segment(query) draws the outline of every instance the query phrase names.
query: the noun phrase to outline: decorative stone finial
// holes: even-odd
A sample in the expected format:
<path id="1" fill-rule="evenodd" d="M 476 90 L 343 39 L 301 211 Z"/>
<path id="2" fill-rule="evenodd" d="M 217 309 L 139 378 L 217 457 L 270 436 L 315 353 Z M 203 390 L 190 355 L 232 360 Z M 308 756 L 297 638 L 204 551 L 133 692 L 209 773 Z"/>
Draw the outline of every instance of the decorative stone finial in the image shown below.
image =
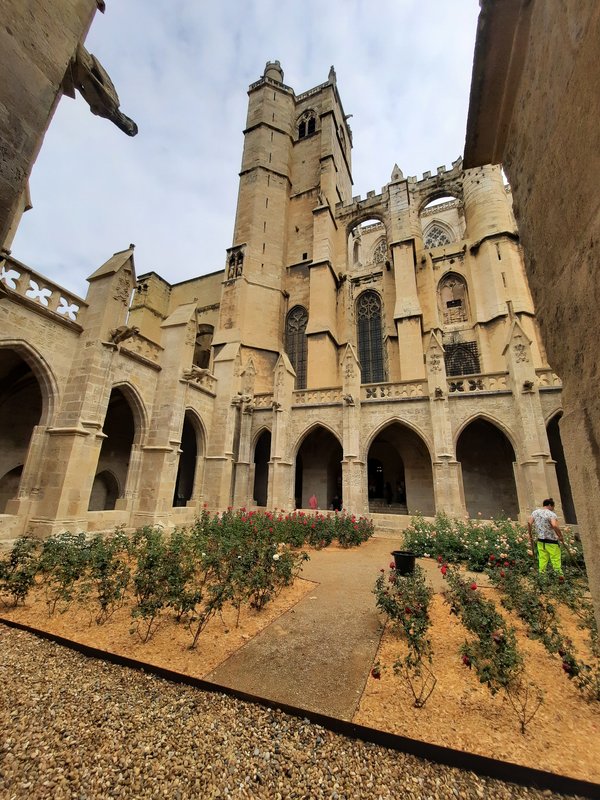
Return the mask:
<path id="1" fill-rule="evenodd" d="M 396 182 L 394 181 L 399 181 L 404 179 L 403 173 L 396 163 L 395 162 L 392 172 L 391 177 L 391 181 Z"/>
<path id="2" fill-rule="evenodd" d="M 337 78 L 336 79 L 336 74 L 333 64 L 330 68 L 328 76 L 328 81 L 333 84 L 336 84 Z"/>

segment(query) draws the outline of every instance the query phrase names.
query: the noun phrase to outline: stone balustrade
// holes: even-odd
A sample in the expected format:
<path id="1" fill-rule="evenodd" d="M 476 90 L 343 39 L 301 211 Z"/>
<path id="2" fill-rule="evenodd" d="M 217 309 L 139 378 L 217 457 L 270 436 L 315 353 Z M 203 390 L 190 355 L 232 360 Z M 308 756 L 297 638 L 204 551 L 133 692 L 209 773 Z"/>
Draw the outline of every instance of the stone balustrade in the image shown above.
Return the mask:
<path id="1" fill-rule="evenodd" d="M 508 384 L 508 372 L 501 372 L 499 373 L 492 373 L 463 376 L 450 377 L 447 379 L 448 389 L 448 394 L 456 396 L 467 396 L 470 394 L 480 392 L 506 392 L 510 391 Z"/>
<path id="2" fill-rule="evenodd" d="M 43 309 L 54 314 L 66 322 L 81 324 L 84 311 L 87 307 L 86 301 L 49 280 L 10 256 L 0 258 L 0 283 L 4 287 L 29 301 L 38 305 Z"/>
<path id="3" fill-rule="evenodd" d="M 328 387 L 330 388 L 296 390 L 293 392 L 292 403 L 293 406 L 321 405 L 341 404 L 343 393 L 341 387 Z"/>
<path id="4" fill-rule="evenodd" d="M 271 411 L 274 397 L 273 393 L 260 393 L 254 395 L 254 410 L 260 410 L 267 409 Z"/>
<path id="5" fill-rule="evenodd" d="M 562 381 L 551 369 L 540 369 L 536 371 L 536 377 L 538 386 L 540 389 L 545 388 L 562 388 Z"/>
<path id="6" fill-rule="evenodd" d="M 361 402 L 369 401 L 386 400 L 418 399 L 428 397 L 428 388 L 427 381 L 423 380 L 417 380 L 415 381 L 406 381 L 394 383 L 366 384 L 361 387 Z"/>

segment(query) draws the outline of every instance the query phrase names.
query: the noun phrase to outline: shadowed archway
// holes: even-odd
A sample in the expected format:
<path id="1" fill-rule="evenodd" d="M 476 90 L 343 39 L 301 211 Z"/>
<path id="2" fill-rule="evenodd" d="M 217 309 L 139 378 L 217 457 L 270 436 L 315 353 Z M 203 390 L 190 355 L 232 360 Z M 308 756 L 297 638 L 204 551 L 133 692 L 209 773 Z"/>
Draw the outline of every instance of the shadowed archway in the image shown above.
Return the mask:
<path id="1" fill-rule="evenodd" d="M 263 507 L 267 505 L 268 493 L 268 474 L 271 449 L 271 432 L 265 429 L 260 435 L 256 443 L 254 454 L 254 472 L 253 499 L 257 506 Z"/>
<path id="2" fill-rule="evenodd" d="M 295 503 L 297 508 L 309 508 L 309 500 L 314 495 L 317 499 L 318 509 L 328 509 L 335 502 L 342 503 L 342 468 L 341 463 L 343 455 L 341 444 L 335 436 L 327 429 L 319 425 L 311 430 L 304 438 L 298 450 L 296 458 L 295 483 Z"/>
<path id="3" fill-rule="evenodd" d="M 552 459 L 556 462 L 556 473 L 564 519 L 567 524 L 577 524 L 577 518 L 571 488 L 560 432 L 559 423 L 562 413 L 557 413 L 550 421 L 547 426 L 547 433 L 550 449 Z"/>
<path id="4" fill-rule="evenodd" d="M 435 514 L 435 507 L 431 458 L 427 445 L 415 431 L 395 420 L 377 433 L 370 445 L 367 459 L 369 508 L 372 513 L 421 513 L 425 515 Z"/>
<path id="5" fill-rule="evenodd" d="M 513 465 L 516 460 L 514 449 L 508 438 L 498 427 L 484 419 L 475 419 L 462 431 L 457 442 L 457 460 L 461 463 L 464 493 L 467 511 L 470 517 L 476 517 L 480 514 L 483 518 L 488 519 L 504 516 L 517 517 L 519 509 Z"/>
<path id="6" fill-rule="evenodd" d="M 134 415 L 124 392 L 116 386 L 111 392 L 103 427 L 103 432 L 106 436 L 102 443 L 92 490 L 89 503 L 88 510 L 93 511 L 114 509 L 119 498 L 124 496 L 126 490 L 132 447 L 134 441 L 136 430 Z M 114 491 L 103 492 L 99 490 L 98 482 L 105 473 L 111 474 L 119 487 L 119 493 L 116 497 Z"/>

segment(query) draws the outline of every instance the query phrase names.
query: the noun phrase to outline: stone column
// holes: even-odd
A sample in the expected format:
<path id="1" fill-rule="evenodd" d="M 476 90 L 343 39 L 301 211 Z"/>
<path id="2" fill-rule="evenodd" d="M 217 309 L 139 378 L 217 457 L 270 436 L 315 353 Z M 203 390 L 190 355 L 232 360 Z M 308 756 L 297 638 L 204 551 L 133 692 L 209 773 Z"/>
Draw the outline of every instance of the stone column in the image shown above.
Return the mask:
<path id="1" fill-rule="evenodd" d="M 240 412 L 241 416 L 238 451 L 235 469 L 234 506 L 239 507 L 248 505 L 251 500 L 251 472 L 253 473 L 251 461 L 251 443 L 254 384 L 256 372 L 253 362 L 250 358 L 241 374 L 241 387 Z"/>
<path id="2" fill-rule="evenodd" d="M 444 350 L 441 338 L 441 331 L 433 331 L 430 336 L 426 356 L 426 366 L 433 436 L 434 453 L 432 455 L 433 478 L 436 512 L 442 511 L 450 515 L 463 517 L 466 513 L 461 466 L 456 459 L 448 403 L 447 379 L 445 367 Z"/>
<path id="3" fill-rule="evenodd" d="M 274 372 L 274 392 L 271 449 L 271 458 L 269 463 L 268 496 L 267 504 L 269 508 L 293 509 L 294 505 L 294 459 L 291 453 L 288 433 L 290 424 L 292 399 L 296 375 L 287 355 L 282 351 L 276 364 Z"/>
<path id="4" fill-rule="evenodd" d="M 204 484 L 206 501 L 211 508 L 223 509 L 233 504 L 233 468 L 237 455 L 235 448 L 236 435 L 239 431 L 241 411 L 241 403 L 236 400 L 242 396 L 239 390 L 240 384 L 240 345 L 236 341 L 224 345 L 214 360 L 214 375 L 217 380 L 217 394 L 215 401 L 213 419 L 208 440 Z"/>
<path id="5" fill-rule="evenodd" d="M 344 508 L 350 512 L 359 515 L 368 515 L 367 480 L 365 462 L 361 458 L 361 436 L 360 364 L 354 347 L 349 343 L 345 348 L 341 361 L 343 412 L 342 500 Z"/>
<path id="6" fill-rule="evenodd" d="M 184 420 L 187 383 L 182 366 L 192 363 L 196 332 L 195 302 L 178 307 L 161 325 L 161 337 L 162 347 L 161 370 L 158 377 L 148 435 L 140 453 L 140 488 L 132 523 L 137 526 L 161 524 L 169 526 L 180 454 L 181 438 Z M 132 457 L 131 470 L 136 465 Z"/>

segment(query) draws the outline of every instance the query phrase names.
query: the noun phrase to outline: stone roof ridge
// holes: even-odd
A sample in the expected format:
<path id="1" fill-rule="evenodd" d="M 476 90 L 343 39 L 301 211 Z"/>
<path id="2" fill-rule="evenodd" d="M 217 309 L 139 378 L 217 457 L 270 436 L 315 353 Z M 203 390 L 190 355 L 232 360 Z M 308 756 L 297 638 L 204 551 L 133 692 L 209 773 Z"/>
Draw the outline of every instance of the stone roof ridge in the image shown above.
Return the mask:
<path id="1" fill-rule="evenodd" d="M 133 253 L 135 245 L 131 243 L 128 248 L 124 250 L 115 252 L 112 256 L 93 273 L 87 278 L 88 282 L 104 276 L 116 273 L 129 261 L 131 262 L 131 269 L 135 277 L 135 268 L 134 264 Z"/>

